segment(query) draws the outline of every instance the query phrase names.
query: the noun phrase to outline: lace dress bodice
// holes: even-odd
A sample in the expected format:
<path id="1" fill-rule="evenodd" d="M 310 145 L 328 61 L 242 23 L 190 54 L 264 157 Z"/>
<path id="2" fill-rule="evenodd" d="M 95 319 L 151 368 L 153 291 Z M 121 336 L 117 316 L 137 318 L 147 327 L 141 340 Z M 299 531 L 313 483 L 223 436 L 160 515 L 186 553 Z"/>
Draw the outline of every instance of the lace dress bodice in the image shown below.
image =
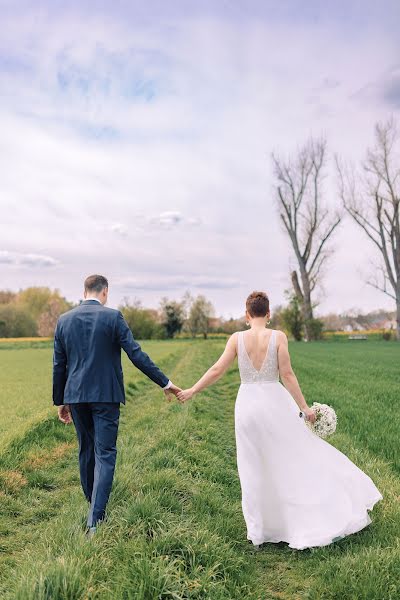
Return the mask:
<path id="1" fill-rule="evenodd" d="M 242 383 L 260 383 L 275 382 L 279 381 L 278 361 L 276 339 L 276 331 L 272 330 L 267 350 L 263 363 L 259 371 L 253 365 L 247 352 L 244 341 L 244 332 L 238 332 L 238 362 L 240 375 Z"/>

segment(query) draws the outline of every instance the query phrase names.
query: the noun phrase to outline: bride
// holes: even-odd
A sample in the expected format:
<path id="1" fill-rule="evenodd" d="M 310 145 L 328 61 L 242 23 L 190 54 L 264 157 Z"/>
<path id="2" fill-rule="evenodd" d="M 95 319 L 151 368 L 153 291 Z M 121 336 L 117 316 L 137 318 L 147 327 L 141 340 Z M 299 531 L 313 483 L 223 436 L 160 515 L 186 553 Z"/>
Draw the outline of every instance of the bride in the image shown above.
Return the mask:
<path id="1" fill-rule="evenodd" d="M 225 372 L 237 356 L 241 380 L 235 407 L 235 427 L 238 469 L 242 493 L 242 507 L 249 540 L 258 548 L 265 542 L 287 542 L 291 548 L 300 549 L 327 545 L 345 536 L 361 530 L 371 522 L 368 512 L 383 497 L 370 478 L 337 449 L 314 434 L 299 415 L 299 408 L 312 423 L 316 417 L 306 403 L 291 365 L 286 335 L 282 332 L 265 328 L 269 321 L 269 300 L 265 292 L 253 292 L 246 300 L 246 315 L 250 330 L 233 334 L 228 341 L 225 350 L 219 359 L 192 388 L 180 392 L 177 397 L 184 402 L 217 381 Z"/>

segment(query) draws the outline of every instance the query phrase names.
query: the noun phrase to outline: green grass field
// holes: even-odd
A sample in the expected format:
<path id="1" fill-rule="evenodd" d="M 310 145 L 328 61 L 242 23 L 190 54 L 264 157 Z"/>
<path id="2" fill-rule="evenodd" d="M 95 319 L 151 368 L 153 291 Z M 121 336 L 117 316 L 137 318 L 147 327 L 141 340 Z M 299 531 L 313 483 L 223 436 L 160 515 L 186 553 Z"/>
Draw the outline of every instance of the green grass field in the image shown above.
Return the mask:
<path id="1" fill-rule="evenodd" d="M 330 440 L 372 477 L 385 497 L 373 511 L 373 524 L 363 531 L 326 548 L 296 552 L 283 544 L 269 545 L 256 553 L 247 541 L 240 503 L 240 488 L 236 470 L 233 410 L 239 378 L 235 367 L 220 382 L 184 406 L 166 402 L 160 390 L 125 362 L 125 381 L 129 399 L 122 412 L 117 471 L 107 519 L 91 543 L 82 535 L 87 506 L 80 491 L 74 429 L 57 422 L 51 402 L 51 348 L 8 345 L 0 347 L 1 375 L 0 398 L 0 598 L 24 600 L 151 600 L 155 599 L 264 600 L 272 599 L 295 600 L 394 600 L 400 598 L 400 462 L 399 442 L 400 416 L 400 345 L 370 341 L 360 343 L 337 343 L 291 344 L 292 361 L 308 402 L 319 401 L 330 403 L 338 412 L 338 432 Z M 184 386 L 191 384 L 219 354 L 225 343 L 221 340 L 149 342 L 142 345 L 174 381 Z"/>

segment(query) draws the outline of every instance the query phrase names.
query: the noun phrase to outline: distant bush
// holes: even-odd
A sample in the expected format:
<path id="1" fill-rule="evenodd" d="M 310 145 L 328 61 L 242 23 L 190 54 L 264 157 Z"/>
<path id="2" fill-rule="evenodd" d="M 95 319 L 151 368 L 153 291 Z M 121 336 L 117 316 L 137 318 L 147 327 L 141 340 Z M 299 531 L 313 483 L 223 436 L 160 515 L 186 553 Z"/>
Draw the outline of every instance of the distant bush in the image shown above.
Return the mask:
<path id="1" fill-rule="evenodd" d="M 0 304 L 0 337 L 8 338 L 11 337 L 30 337 L 37 336 L 38 334 L 36 321 L 26 309 L 13 304 Z"/>
<path id="2" fill-rule="evenodd" d="M 0 304 L 9 304 L 14 302 L 17 294 L 14 292 L 7 290 L 0 290 Z"/>
<path id="3" fill-rule="evenodd" d="M 37 319 L 38 333 L 41 337 L 53 336 L 58 318 L 62 314 L 68 311 L 72 307 L 64 298 L 58 297 L 52 297 L 42 312 Z"/>
<path id="4" fill-rule="evenodd" d="M 283 329 L 289 332 L 292 337 L 297 341 L 301 341 L 303 337 L 304 322 L 302 317 L 301 308 L 298 298 L 293 293 L 290 297 L 289 305 L 281 310 L 280 314 L 280 318 Z"/>
<path id="5" fill-rule="evenodd" d="M 322 320 L 315 318 L 314 318 L 307 321 L 308 329 L 309 332 L 312 340 L 319 340 L 323 338 L 323 332 L 324 324 Z"/>
<path id="6" fill-rule="evenodd" d="M 162 324 L 165 330 L 167 338 L 172 338 L 181 332 L 185 319 L 185 306 L 184 302 L 179 302 L 163 298 L 161 304 Z"/>
<path id="7" fill-rule="evenodd" d="M 206 299 L 204 295 L 200 295 L 195 298 L 188 298 L 189 307 L 187 319 L 186 319 L 184 328 L 191 333 L 192 337 L 196 337 L 200 332 L 206 340 L 211 327 L 211 320 L 214 315 L 214 308 L 211 302 Z"/>
<path id="8" fill-rule="evenodd" d="M 222 334 L 229 335 L 234 333 L 237 331 L 243 331 L 247 329 L 246 322 L 245 318 L 241 318 L 235 319 L 231 318 L 227 320 L 222 320 L 219 325 L 212 327 L 211 332 L 218 334 Z"/>
<path id="9" fill-rule="evenodd" d="M 73 304 L 60 295 L 59 290 L 52 290 L 47 287 L 29 287 L 16 293 L 5 290 L 0 290 L 0 337 L 28 337 L 37 336 L 46 337 L 53 336 L 57 320 L 60 315 L 73 307 Z"/>
<path id="10" fill-rule="evenodd" d="M 150 309 L 143 308 L 139 302 L 135 302 L 133 305 L 126 304 L 119 307 L 133 334 L 138 339 L 162 339 L 166 337 L 165 328 L 158 321 L 157 312 Z"/>
<path id="11" fill-rule="evenodd" d="M 47 287 L 31 287 L 20 291 L 15 298 L 15 304 L 26 309 L 35 320 L 38 326 L 39 334 L 43 336 L 53 335 L 56 323 L 59 316 L 73 307 L 73 304 L 62 297 L 58 290 L 52 290 Z"/>

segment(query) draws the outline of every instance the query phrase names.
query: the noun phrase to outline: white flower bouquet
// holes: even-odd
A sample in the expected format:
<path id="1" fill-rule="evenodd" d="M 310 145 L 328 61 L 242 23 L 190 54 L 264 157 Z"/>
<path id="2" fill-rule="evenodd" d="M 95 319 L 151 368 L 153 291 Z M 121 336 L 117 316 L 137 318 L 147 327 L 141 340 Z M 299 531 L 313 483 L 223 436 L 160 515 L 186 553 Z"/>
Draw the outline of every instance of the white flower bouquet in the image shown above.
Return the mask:
<path id="1" fill-rule="evenodd" d="M 317 435 L 322 438 L 325 438 L 334 433 L 336 429 L 337 423 L 337 416 L 334 409 L 328 405 L 314 402 L 311 408 L 316 415 L 316 419 L 315 423 L 311 423 L 309 420 L 305 419 L 305 421 L 309 428 Z"/>

